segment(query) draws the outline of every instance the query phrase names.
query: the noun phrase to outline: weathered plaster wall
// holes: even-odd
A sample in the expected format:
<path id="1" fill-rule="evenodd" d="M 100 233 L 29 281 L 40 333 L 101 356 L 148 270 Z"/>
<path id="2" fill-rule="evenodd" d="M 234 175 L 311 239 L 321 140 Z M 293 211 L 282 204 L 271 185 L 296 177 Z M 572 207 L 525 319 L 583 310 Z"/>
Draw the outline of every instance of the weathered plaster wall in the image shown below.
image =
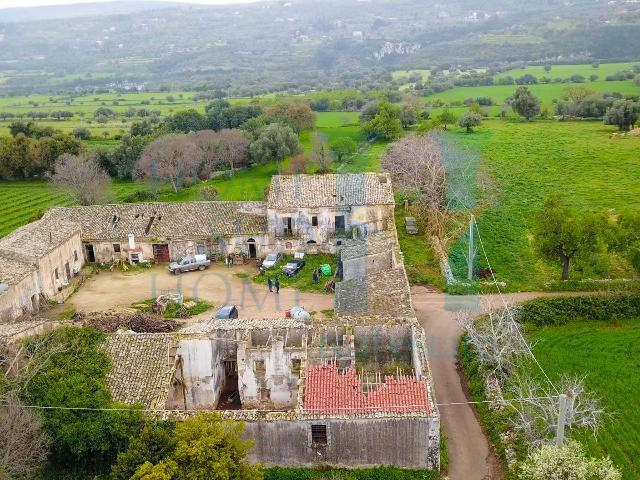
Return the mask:
<path id="1" fill-rule="evenodd" d="M 269 465 L 292 466 L 310 466 L 324 464 L 353 467 L 370 467 L 382 465 L 393 465 L 409 468 L 439 469 L 439 421 L 437 417 L 414 416 L 410 417 L 350 418 L 330 418 L 265 421 L 246 421 L 246 436 L 255 440 L 255 445 L 248 454 L 249 461 Z M 311 424 L 321 424 L 327 427 L 327 445 L 323 447 L 313 446 L 311 440 Z"/>
<path id="2" fill-rule="evenodd" d="M 246 342 L 241 342 L 238 347 L 238 377 L 240 398 L 244 408 L 256 408 L 262 405 L 271 405 L 276 408 L 290 408 L 295 407 L 297 400 L 299 373 L 294 371 L 293 360 L 301 360 L 304 355 L 303 349 L 284 348 L 284 341 L 281 337 L 273 340 L 270 347 L 249 347 Z"/>
<path id="3" fill-rule="evenodd" d="M 32 312 L 32 295 L 38 296 L 40 292 L 38 273 L 34 271 L 18 283 L 10 287 L 4 293 L 0 294 L 0 322 L 7 322 L 19 317 L 25 313 Z M 36 296 L 36 304 L 39 305 L 39 298 Z"/>
<path id="4" fill-rule="evenodd" d="M 193 339 L 182 339 L 179 344 L 177 353 L 183 357 L 183 377 L 186 388 L 186 403 L 188 409 L 212 409 L 216 407 L 222 390 L 224 386 L 225 375 L 224 368 L 224 347 L 221 341 L 195 338 Z"/>
<path id="5" fill-rule="evenodd" d="M 62 286 L 62 283 L 68 283 L 74 272 L 79 272 L 84 263 L 83 249 L 79 230 L 78 232 L 65 242 L 61 244 L 39 259 L 38 264 L 38 275 L 41 291 L 46 296 L 52 298 L 58 293 L 58 286 Z M 65 263 L 69 262 L 70 276 L 67 275 Z M 55 274 L 57 268 L 60 282 L 56 283 Z"/>

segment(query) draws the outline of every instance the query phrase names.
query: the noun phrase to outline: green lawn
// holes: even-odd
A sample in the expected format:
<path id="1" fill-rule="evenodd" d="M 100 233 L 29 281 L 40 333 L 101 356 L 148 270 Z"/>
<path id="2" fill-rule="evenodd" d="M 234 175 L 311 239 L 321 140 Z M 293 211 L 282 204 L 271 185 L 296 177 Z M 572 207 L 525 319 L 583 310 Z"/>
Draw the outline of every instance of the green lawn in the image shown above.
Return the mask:
<path id="1" fill-rule="evenodd" d="M 609 135 L 616 130 L 599 122 L 515 121 L 487 120 L 477 132 L 468 135 L 458 129 L 449 133 L 450 137 L 460 144 L 477 150 L 482 156 L 479 167 L 479 187 L 480 207 L 477 216 L 478 226 L 490 260 L 499 280 L 507 281 L 507 290 L 533 290 L 543 288 L 545 282 L 559 278 L 559 268 L 540 261 L 535 254 L 532 234 L 533 220 L 548 195 L 561 192 L 575 208 L 604 210 L 613 214 L 627 208 L 640 208 L 640 165 L 638 153 L 640 149 L 640 137 L 613 139 Z M 613 277 L 631 275 L 623 266 L 605 272 Z M 599 276 L 597 271 L 574 272 L 573 278 Z"/>
<path id="2" fill-rule="evenodd" d="M 530 66 L 506 71 L 495 76 L 494 78 L 498 79 L 510 76 L 515 79 L 526 74 L 531 74 L 538 78 L 542 77 L 557 78 L 568 78 L 575 74 L 579 74 L 587 78 L 592 75 L 598 75 L 600 80 L 605 80 L 606 76 L 622 71 L 632 70 L 634 66 L 640 64 L 640 60 L 636 62 L 618 63 L 602 64 L 595 68 L 590 64 L 568 65 L 551 65 L 551 69 L 548 73 L 544 71 L 544 66 Z"/>
<path id="3" fill-rule="evenodd" d="M 577 437 L 586 447 L 590 454 L 596 456 L 608 455 L 622 471 L 625 480 L 640 479 L 640 417 L 638 413 L 640 388 L 640 319 L 617 321 L 613 323 L 590 321 L 571 322 L 559 327 L 546 327 L 530 331 L 529 335 L 534 345 L 534 353 L 553 381 L 557 380 L 561 373 L 586 376 L 586 385 L 602 402 L 608 415 L 596 438 L 588 433 L 581 433 Z"/>
<path id="4" fill-rule="evenodd" d="M 281 273 L 281 267 L 294 257 L 291 255 L 285 255 L 283 259 L 274 267 L 268 270 L 263 274 L 254 275 L 253 279 L 256 283 L 267 284 L 269 277 L 274 281 L 278 277 L 282 288 L 287 287 L 292 287 L 304 291 L 323 293 L 327 293 L 324 287 L 326 283 L 334 278 L 337 262 L 335 255 L 327 254 L 320 254 L 316 255 L 305 255 L 305 265 L 298 274 L 293 277 L 287 277 Z M 324 264 L 330 264 L 333 276 L 329 277 L 320 276 L 317 284 L 313 284 L 313 271 Z"/>

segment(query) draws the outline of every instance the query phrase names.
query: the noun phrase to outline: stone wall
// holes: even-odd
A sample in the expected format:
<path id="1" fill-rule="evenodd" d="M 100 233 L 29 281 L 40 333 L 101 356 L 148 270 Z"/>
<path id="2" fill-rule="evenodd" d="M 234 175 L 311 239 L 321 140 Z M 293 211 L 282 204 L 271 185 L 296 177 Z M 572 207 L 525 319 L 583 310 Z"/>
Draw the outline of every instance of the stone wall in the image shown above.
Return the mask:
<path id="1" fill-rule="evenodd" d="M 37 271 L 33 271 L 18 283 L 8 288 L 5 292 L 0 294 L 0 322 L 8 322 L 26 313 L 38 311 L 40 298 L 40 288 Z"/>
<path id="2" fill-rule="evenodd" d="M 247 437 L 256 441 L 255 446 L 249 451 L 249 462 L 291 467 L 314 466 L 325 464 L 349 467 L 370 467 L 386 465 L 393 465 L 401 467 L 439 470 L 439 420 L 437 416 L 418 415 L 393 417 L 380 415 L 379 417 L 360 418 L 355 417 L 279 420 L 245 421 Z M 327 446 L 317 446 L 312 444 L 311 433 L 311 425 L 326 425 Z"/>
<path id="3" fill-rule="evenodd" d="M 58 293 L 58 287 L 61 288 L 63 283 L 69 283 L 75 272 L 79 272 L 84 264 L 84 260 L 83 249 L 79 231 L 66 241 L 52 249 L 38 260 L 38 276 L 40 285 L 41 293 L 50 298 L 54 298 Z M 67 275 L 65 264 L 69 264 L 70 275 Z M 59 281 L 56 281 L 55 274 L 57 268 Z"/>

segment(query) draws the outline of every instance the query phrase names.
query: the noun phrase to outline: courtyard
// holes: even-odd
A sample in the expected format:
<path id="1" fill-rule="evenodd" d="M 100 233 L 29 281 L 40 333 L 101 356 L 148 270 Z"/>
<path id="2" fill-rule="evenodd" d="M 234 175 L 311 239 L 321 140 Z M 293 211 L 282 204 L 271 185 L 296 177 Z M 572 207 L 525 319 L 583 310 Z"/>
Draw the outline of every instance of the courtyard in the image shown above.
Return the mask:
<path id="1" fill-rule="evenodd" d="M 266 285 L 254 283 L 250 277 L 256 274 L 255 265 L 251 264 L 229 268 L 219 264 L 212 264 L 207 270 L 190 272 L 176 276 L 167 271 L 166 266 L 154 266 L 148 269 L 137 269 L 127 272 L 117 271 L 102 271 L 89 277 L 64 304 L 64 309 L 82 312 L 93 312 L 127 308 L 137 302 L 157 296 L 168 291 L 178 291 L 186 297 L 199 298 L 213 304 L 215 309 L 227 303 L 237 305 L 241 318 L 283 318 L 286 310 L 297 304 L 310 312 L 318 312 L 333 309 L 334 300 L 332 295 L 302 292 L 294 288 L 281 288 L 279 294 L 269 292 Z M 194 321 L 211 317 L 216 310 L 210 310 L 191 319 Z"/>

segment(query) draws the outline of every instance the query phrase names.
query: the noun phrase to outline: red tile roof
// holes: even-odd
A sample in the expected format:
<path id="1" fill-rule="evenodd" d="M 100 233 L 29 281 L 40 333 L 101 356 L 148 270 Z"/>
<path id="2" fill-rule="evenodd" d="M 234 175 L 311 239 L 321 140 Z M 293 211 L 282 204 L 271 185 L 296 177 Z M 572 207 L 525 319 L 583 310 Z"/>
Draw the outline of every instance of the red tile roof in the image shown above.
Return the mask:
<path id="1" fill-rule="evenodd" d="M 384 376 L 384 382 L 379 384 L 376 389 L 366 393 L 362 393 L 362 382 L 354 369 L 349 369 L 340 374 L 335 363 L 309 367 L 307 373 L 304 406 L 305 411 L 315 413 L 327 413 L 338 414 L 388 412 L 401 413 L 420 412 L 431 413 L 427 391 L 426 381 L 418 380 L 413 376 Z"/>

